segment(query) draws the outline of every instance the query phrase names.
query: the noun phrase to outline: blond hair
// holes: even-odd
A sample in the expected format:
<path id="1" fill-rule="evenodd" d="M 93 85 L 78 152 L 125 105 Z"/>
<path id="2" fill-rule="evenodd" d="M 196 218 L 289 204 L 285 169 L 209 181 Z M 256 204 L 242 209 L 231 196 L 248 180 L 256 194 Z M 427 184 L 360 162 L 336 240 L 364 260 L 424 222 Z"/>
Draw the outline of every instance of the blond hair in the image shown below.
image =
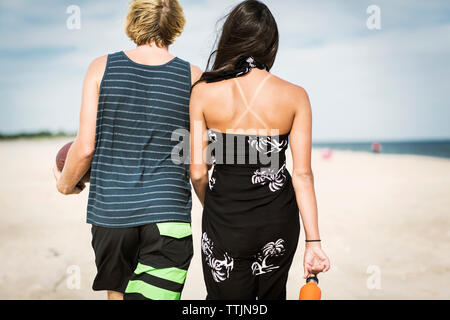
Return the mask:
<path id="1" fill-rule="evenodd" d="M 181 35 L 186 21 L 184 15 L 182 7 L 177 0 L 131 0 L 129 4 L 129 8 L 126 20 L 126 33 L 129 38 L 138 45 L 142 45 L 154 43 L 159 47 L 169 46 L 174 42 L 175 38 Z"/>

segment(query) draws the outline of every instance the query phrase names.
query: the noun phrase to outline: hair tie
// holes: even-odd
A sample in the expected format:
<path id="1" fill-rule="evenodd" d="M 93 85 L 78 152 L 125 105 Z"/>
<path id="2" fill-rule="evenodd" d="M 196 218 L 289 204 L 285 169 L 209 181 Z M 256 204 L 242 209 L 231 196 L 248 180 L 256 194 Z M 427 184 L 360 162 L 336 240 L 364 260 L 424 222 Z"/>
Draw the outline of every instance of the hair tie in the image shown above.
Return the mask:
<path id="1" fill-rule="evenodd" d="M 235 75 L 235 77 L 239 77 L 244 75 L 250 72 L 253 68 L 257 68 L 263 70 L 268 70 L 268 68 L 263 64 L 258 62 L 251 56 L 241 56 L 236 63 L 235 68 L 238 70 L 242 70 Z"/>

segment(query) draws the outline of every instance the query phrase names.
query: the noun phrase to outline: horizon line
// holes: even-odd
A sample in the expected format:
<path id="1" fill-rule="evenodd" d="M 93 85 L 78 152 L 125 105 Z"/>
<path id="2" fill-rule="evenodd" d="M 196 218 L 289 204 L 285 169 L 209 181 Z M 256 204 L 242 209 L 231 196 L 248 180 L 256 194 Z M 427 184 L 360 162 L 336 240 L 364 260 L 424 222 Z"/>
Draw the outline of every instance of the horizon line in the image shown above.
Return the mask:
<path id="1" fill-rule="evenodd" d="M 312 143 L 313 145 L 322 144 L 338 144 L 349 143 L 353 144 L 382 143 L 392 143 L 435 142 L 445 142 L 450 141 L 450 137 L 414 137 L 410 138 L 393 138 L 371 139 L 363 139 L 359 140 L 351 139 L 314 139 L 313 137 Z M 12 133 L 6 133 L 0 131 L 0 139 L 6 140 L 7 139 L 28 138 L 45 137 L 75 137 L 77 134 L 77 132 L 69 132 L 61 130 L 60 131 L 44 130 L 24 131 L 19 131 Z"/>

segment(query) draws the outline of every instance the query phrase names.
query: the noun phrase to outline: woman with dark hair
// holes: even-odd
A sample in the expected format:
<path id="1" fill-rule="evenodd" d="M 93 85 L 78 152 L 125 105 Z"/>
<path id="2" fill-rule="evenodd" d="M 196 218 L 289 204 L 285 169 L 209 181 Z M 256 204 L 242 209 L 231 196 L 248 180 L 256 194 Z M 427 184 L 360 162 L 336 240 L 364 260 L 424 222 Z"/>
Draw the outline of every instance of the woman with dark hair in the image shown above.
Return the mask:
<path id="1" fill-rule="evenodd" d="M 304 89 L 283 80 L 269 73 L 274 62 L 278 48 L 278 31 L 276 23 L 268 7 L 257 0 L 247 0 L 236 6 L 227 17 L 216 50 L 211 54 L 207 70 L 193 88 L 190 105 L 191 135 L 191 179 L 195 190 L 204 208 L 202 220 L 202 261 L 208 299 L 286 299 L 286 284 L 290 267 L 296 250 L 300 231 L 299 210 L 303 221 L 306 240 L 304 262 L 304 278 L 329 270 L 329 260 L 321 248 L 318 224 L 317 207 L 311 167 L 311 110 L 308 97 Z M 285 152 L 290 142 L 293 160 L 293 171 L 292 178 L 286 169 Z M 208 176 L 209 159 L 213 159 L 214 168 L 210 180 Z"/>

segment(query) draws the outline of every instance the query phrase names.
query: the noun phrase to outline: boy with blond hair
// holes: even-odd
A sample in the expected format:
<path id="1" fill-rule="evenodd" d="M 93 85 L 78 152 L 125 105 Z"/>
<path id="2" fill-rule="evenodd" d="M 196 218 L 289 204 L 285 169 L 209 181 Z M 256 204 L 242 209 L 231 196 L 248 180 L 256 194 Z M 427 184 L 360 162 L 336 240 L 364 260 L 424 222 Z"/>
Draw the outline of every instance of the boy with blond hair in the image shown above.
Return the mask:
<path id="1" fill-rule="evenodd" d="M 174 163 L 171 156 L 179 141 L 173 140 L 173 132 L 181 129 L 187 132 L 189 128 L 189 106 L 191 85 L 198 80 L 202 72 L 188 62 L 170 54 L 168 48 L 183 31 L 185 20 L 182 8 L 177 0 L 132 0 L 130 4 L 126 22 L 126 34 L 138 45 L 135 49 L 113 53 L 96 59 L 91 63 L 84 81 L 79 131 L 76 139 L 69 151 L 63 171 L 54 170 L 58 190 L 64 194 L 78 194 L 84 187 L 79 181 L 91 167 L 89 198 L 87 209 L 87 222 L 92 224 L 92 242 L 98 272 L 93 284 L 93 290 L 107 290 L 109 299 L 154 299 L 175 300 L 180 298 L 193 253 L 191 224 L 191 187 L 189 179 L 189 163 Z"/>

